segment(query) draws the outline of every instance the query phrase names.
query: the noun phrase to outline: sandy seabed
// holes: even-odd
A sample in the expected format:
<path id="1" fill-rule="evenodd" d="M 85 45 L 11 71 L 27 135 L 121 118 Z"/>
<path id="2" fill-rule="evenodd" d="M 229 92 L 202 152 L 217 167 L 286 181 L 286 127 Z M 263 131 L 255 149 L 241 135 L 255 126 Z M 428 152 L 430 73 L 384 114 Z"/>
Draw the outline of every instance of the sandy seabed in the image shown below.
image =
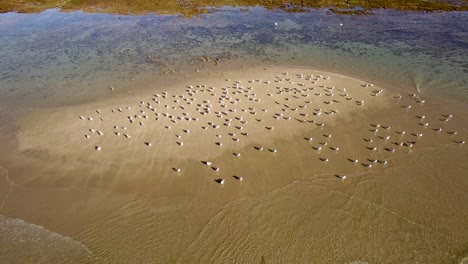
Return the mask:
<path id="1" fill-rule="evenodd" d="M 298 67 L 272 66 L 265 68 L 250 68 L 185 79 L 173 87 L 160 87 L 85 104 L 37 110 L 17 120 L 16 147 L 1 155 L 0 182 L 1 212 L 0 224 L 4 230 L 19 230 L 0 237 L 0 256 L 10 262 L 25 262 L 161 263 L 458 263 L 468 255 L 468 194 L 466 132 L 467 117 L 465 112 L 455 107 L 424 98 L 419 94 L 404 93 L 341 75 Z"/>

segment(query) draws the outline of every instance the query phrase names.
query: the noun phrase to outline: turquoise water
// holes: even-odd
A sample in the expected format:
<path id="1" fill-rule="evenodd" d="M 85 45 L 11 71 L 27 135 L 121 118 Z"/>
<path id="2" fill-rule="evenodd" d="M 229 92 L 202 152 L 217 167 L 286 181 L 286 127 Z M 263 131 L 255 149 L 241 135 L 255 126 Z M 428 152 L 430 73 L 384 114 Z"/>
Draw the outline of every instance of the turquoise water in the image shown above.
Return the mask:
<path id="1" fill-rule="evenodd" d="M 423 13 L 379 10 L 368 16 L 352 16 L 331 14 L 325 10 L 312 10 L 307 13 L 289 13 L 277 10 L 273 11 L 258 7 L 242 11 L 238 8 L 225 7 L 209 14 L 191 18 L 174 15 L 163 15 L 127 16 L 78 12 L 67 13 L 54 9 L 38 14 L 22 14 L 12 13 L 0 14 L 0 103 L 15 102 L 16 105 L 32 101 L 44 105 L 71 101 L 75 98 L 92 99 L 104 88 L 110 86 L 117 87 L 136 76 L 174 70 L 190 65 L 197 69 L 200 56 L 208 56 L 223 63 L 227 61 L 241 61 L 245 63 L 284 64 L 302 65 L 347 74 L 401 88 L 411 90 L 417 87 L 422 93 L 455 98 L 467 103 L 468 93 L 468 17 L 467 12 L 438 13 Z"/>

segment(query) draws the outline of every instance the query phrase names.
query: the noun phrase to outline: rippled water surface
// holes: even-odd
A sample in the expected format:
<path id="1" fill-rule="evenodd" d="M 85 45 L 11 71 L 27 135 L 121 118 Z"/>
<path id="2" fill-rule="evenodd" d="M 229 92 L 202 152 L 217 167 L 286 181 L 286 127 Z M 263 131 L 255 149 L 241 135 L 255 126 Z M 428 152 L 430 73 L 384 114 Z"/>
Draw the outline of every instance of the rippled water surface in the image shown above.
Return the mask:
<path id="1" fill-rule="evenodd" d="M 224 7 L 212 13 L 189 18 L 176 15 L 157 15 L 131 16 L 50 10 L 37 14 L 0 13 L 0 181 L 0 260 L 48 263 L 67 261 L 71 263 L 216 263 L 223 259 L 227 262 L 270 263 L 284 259 L 310 260 L 317 257 L 317 263 L 367 263 L 382 263 L 382 259 L 427 263 L 428 259 L 443 263 L 467 258 L 466 228 L 461 227 L 466 215 L 466 165 L 462 161 L 466 151 L 466 119 L 460 111 L 447 116 L 449 107 L 440 101 L 456 101 L 466 110 L 468 99 L 468 12 L 431 13 L 378 10 L 367 16 L 337 15 L 324 10 L 296 13 L 260 8 L 240 8 Z M 342 150 L 332 152 L 323 138 L 333 126 L 311 129 L 327 155 L 342 158 L 346 164 L 331 160 L 326 167 L 302 136 L 291 141 L 277 140 L 279 152 L 265 149 L 259 159 L 250 158 L 259 153 L 249 145 L 240 151 L 248 166 L 233 163 L 228 133 L 222 138 L 227 140 L 221 156 L 212 155 L 212 161 L 227 165 L 221 169 L 232 180 L 230 166 L 243 169 L 252 177 L 241 182 L 252 190 L 245 196 L 235 184 L 219 186 L 209 177 L 216 167 L 198 169 L 203 153 L 199 145 L 208 144 L 208 137 L 193 139 L 194 152 L 185 152 L 191 141 L 187 139 L 183 150 L 173 142 L 175 136 L 150 122 L 131 127 L 127 120 L 117 118 L 116 106 L 88 104 L 59 109 L 47 106 L 71 105 L 129 92 L 129 102 L 125 101 L 130 118 L 145 104 L 136 105 L 131 90 L 156 88 L 189 78 L 204 78 L 219 69 L 222 83 L 237 68 L 264 70 L 267 65 L 303 66 L 355 77 L 391 91 L 392 112 L 369 109 L 339 120 L 333 139 L 342 137 Z M 126 123 L 116 126 L 129 131 L 154 127 L 162 129 L 143 135 L 154 137 L 154 146 L 143 141 L 131 146 L 114 144 L 117 132 L 104 126 L 108 145 L 102 149 L 78 133 L 93 131 L 91 124 L 103 125 L 105 121 Z M 345 151 L 369 154 L 372 148 L 360 139 L 369 136 L 388 148 L 358 159 L 375 163 L 376 170 L 372 171 L 350 161 Z M 417 104 L 408 96 L 401 97 L 401 103 L 410 102 L 414 108 L 403 110 L 395 90 L 421 94 L 435 100 Z M 404 128 L 408 140 L 417 140 L 414 133 L 423 131 L 429 143 L 418 144 L 415 150 L 403 146 Z M 388 130 L 381 129 L 380 140 L 375 132 L 386 121 L 393 141 L 399 131 L 401 144 L 382 141 Z M 336 168 L 342 165 L 355 172 L 344 181 L 337 179 Z M 175 157 L 191 165 L 175 176 Z M 157 147 L 173 144 L 174 157 L 159 152 Z M 285 135 L 294 136 L 290 125 L 278 125 L 274 132 L 289 128 Z M 93 123 L 85 120 L 78 111 L 95 114 Z M 121 147 L 121 161 L 107 149 Z M 389 167 L 378 163 L 376 159 L 389 156 Z M 33 106 L 43 108 L 35 121 Z M 250 131 L 251 137 L 265 133 L 263 129 Z M 194 123 L 191 135 L 202 129 Z M 246 128 L 260 121 L 252 118 Z M 391 154 L 389 148 L 398 148 L 396 155 Z M 32 115 L 21 116 L 25 108 Z M 186 128 L 182 135 L 189 138 Z"/>
<path id="2" fill-rule="evenodd" d="M 259 8 L 240 9 L 226 7 L 213 13 L 192 18 L 170 15 L 129 16 L 76 12 L 66 13 L 59 10 L 49 10 L 39 14 L 23 14 L 9 13 L 0 15 L 0 90 L 2 101 L 14 99 L 18 102 L 33 101 L 40 104 L 50 104 L 79 99 L 92 99 L 110 86 L 118 88 L 129 80 L 145 75 L 178 73 L 188 66 L 193 70 L 201 68 L 205 65 L 221 65 L 235 61 L 246 65 L 250 63 L 291 64 L 307 66 L 349 74 L 408 89 L 418 88 L 423 92 L 448 95 L 466 100 L 468 93 L 468 28 L 468 15 L 463 12 L 441 13 L 422 13 L 391 11 L 377 11 L 368 16 L 348 16 L 331 14 L 324 10 L 312 10 L 307 13 L 290 13 Z M 199 59 L 207 56 L 210 61 L 204 62 Z"/>

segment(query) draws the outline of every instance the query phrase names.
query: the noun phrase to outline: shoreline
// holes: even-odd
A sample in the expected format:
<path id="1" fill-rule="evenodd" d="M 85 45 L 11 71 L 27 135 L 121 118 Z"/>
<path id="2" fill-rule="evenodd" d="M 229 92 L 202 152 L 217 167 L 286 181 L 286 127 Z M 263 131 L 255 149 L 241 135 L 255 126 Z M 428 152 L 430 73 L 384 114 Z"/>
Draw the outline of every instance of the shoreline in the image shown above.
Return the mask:
<path id="1" fill-rule="evenodd" d="M 170 73 L 160 72 L 155 76 L 152 72 L 143 72 L 124 82 L 114 83 L 107 78 L 97 82 L 100 84 L 92 88 L 100 90 L 99 92 L 93 92 L 88 87 L 86 92 L 92 92 L 92 95 L 80 95 L 79 99 L 72 98 L 72 95 L 61 94 L 63 98 L 56 102 L 51 101 L 47 102 L 36 98 L 31 98 L 27 101 L 21 103 L 13 97 L 13 103 L 3 102 L 5 110 L 9 111 L 13 116 L 17 117 L 31 111 L 43 109 L 66 107 L 77 105 L 88 104 L 113 98 L 122 98 L 126 96 L 138 95 L 142 95 L 154 89 L 158 89 L 158 86 L 172 86 L 183 85 L 188 79 L 196 80 L 220 76 L 237 68 L 247 72 L 251 70 L 263 68 L 291 67 L 299 69 L 306 69 L 346 77 L 358 79 L 365 79 L 369 82 L 377 85 L 395 93 L 406 94 L 417 94 L 434 102 L 453 106 L 455 111 L 468 111 L 468 106 L 466 103 L 466 99 L 455 94 L 432 90 L 426 91 L 417 89 L 408 84 L 403 86 L 397 82 L 393 82 L 376 78 L 369 78 L 363 75 L 357 75 L 344 72 L 338 72 L 335 68 L 320 67 L 316 65 L 269 63 L 253 60 L 238 59 L 230 61 L 217 65 L 206 64 L 202 63 L 198 64 L 192 64 L 184 66 L 175 64 L 168 67 L 174 71 Z M 112 91 L 110 87 L 116 88 Z"/>

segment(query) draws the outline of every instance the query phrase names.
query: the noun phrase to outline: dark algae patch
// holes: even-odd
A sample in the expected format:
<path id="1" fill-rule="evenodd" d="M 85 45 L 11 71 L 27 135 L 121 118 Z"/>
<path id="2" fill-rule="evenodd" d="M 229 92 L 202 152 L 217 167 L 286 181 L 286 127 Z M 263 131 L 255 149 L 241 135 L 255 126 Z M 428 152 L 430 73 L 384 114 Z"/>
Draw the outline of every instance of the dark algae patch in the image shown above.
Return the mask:
<path id="1" fill-rule="evenodd" d="M 47 9 L 54 8 L 59 8 L 65 11 L 71 11 L 82 10 L 88 12 L 124 14 L 145 14 L 149 13 L 168 14 L 181 14 L 185 16 L 192 16 L 212 12 L 217 8 L 224 6 L 247 7 L 260 6 L 270 9 L 282 9 L 288 12 L 306 12 L 311 8 L 330 8 L 332 13 L 362 15 L 367 14 L 370 10 L 377 9 L 390 9 L 434 12 L 435 11 L 464 11 L 468 10 L 468 5 L 466 1 L 411 0 L 343 0 L 338 1 L 328 0 L 322 0 L 316 1 L 308 0 L 292 0 L 288 1 L 276 0 L 223 0 L 219 1 L 199 0 L 168 0 L 164 1 L 150 0 L 115 0 L 111 1 L 103 0 L 94 0 L 96 1 L 82 0 L 61 1 L 53 0 L 11 0 L 11 1 L 0 1 L 0 13 L 9 12 L 32 13 L 42 12 Z"/>

